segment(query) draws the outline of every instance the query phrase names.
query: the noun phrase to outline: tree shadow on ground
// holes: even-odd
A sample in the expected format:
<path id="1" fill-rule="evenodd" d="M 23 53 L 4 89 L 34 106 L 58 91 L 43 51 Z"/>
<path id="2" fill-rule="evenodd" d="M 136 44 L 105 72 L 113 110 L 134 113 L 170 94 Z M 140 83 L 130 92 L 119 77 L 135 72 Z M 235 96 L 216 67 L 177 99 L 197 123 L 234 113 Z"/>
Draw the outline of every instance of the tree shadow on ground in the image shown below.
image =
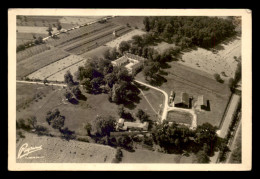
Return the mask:
<path id="1" fill-rule="evenodd" d="M 139 104 L 141 99 L 139 96 L 140 95 L 134 95 L 130 97 L 128 97 L 128 99 L 123 102 L 125 103 L 122 103 L 124 107 L 130 109 L 131 110 L 135 109 L 137 105 L 135 104 Z"/>
<path id="2" fill-rule="evenodd" d="M 165 63 L 161 63 L 160 66 L 162 69 L 168 69 L 172 67 L 166 62 Z"/>
<path id="3" fill-rule="evenodd" d="M 81 94 L 78 98 L 78 100 L 86 101 L 87 99 L 87 97 L 85 95 Z"/>
<path id="4" fill-rule="evenodd" d="M 168 72 L 161 70 L 159 70 L 159 75 L 167 76 L 168 74 Z"/>
<path id="5" fill-rule="evenodd" d="M 140 84 L 141 83 L 134 82 L 135 86 L 140 89 L 144 91 L 148 91 L 150 88 Z"/>
<path id="6" fill-rule="evenodd" d="M 149 82 L 151 85 L 156 86 L 160 86 L 164 83 L 167 82 L 167 79 L 162 76 L 158 74 L 157 74 L 153 76 L 154 77 L 150 79 Z"/>
<path id="7" fill-rule="evenodd" d="M 79 101 L 77 99 L 73 98 L 70 100 L 69 101 L 70 103 L 75 105 L 79 104 Z"/>

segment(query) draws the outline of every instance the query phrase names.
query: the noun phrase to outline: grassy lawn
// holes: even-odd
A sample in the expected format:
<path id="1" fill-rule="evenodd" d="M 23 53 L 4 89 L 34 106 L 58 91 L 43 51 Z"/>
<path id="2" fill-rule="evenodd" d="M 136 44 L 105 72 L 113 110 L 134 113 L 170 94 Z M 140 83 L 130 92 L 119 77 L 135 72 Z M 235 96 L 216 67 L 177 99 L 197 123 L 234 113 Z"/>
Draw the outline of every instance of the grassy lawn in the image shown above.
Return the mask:
<path id="1" fill-rule="evenodd" d="M 111 163 L 115 155 L 116 151 L 114 148 L 107 146 L 90 143 L 82 142 L 73 140 L 67 141 L 58 137 L 38 136 L 34 134 L 24 132 L 25 138 L 18 141 L 16 145 L 17 154 L 20 148 L 24 143 L 28 143 L 28 147 L 38 146 L 42 146 L 42 150 L 37 151 L 32 153 L 27 156 L 32 157 L 37 156 L 42 158 L 31 159 L 29 160 L 24 157 L 20 159 L 16 159 L 18 163 Z"/>
<path id="2" fill-rule="evenodd" d="M 191 114 L 183 112 L 177 111 L 170 111 L 169 113 L 168 111 L 167 120 L 169 121 L 178 123 L 182 123 L 191 125 L 191 120 L 192 118 Z"/>
<path id="3" fill-rule="evenodd" d="M 130 152 L 123 150 L 123 156 L 121 164 L 122 163 L 192 163 L 194 158 L 192 155 L 189 157 L 181 156 L 183 155 L 169 154 L 161 153 L 153 151 L 137 149 L 136 148 L 135 152 Z"/>
<path id="4" fill-rule="evenodd" d="M 106 94 L 94 95 L 90 95 L 88 94 L 84 96 L 88 97 L 86 101 L 79 100 L 79 104 L 72 104 L 66 101 L 62 101 L 65 99 L 64 95 L 65 89 L 60 87 L 56 87 L 56 88 L 46 95 L 46 97 L 32 105 L 28 108 L 21 110 L 17 112 L 17 119 L 21 118 L 25 118 L 31 115 L 36 115 L 38 123 L 47 127 L 48 126 L 45 120 L 46 115 L 48 111 L 55 109 L 59 109 L 62 115 L 66 116 L 65 123 L 65 127 L 67 127 L 71 130 L 75 131 L 78 135 L 85 135 L 84 124 L 91 121 L 96 118 L 97 115 L 111 115 L 117 118 L 117 105 L 108 101 Z M 17 89 L 19 91 L 19 85 Z"/>
<path id="5" fill-rule="evenodd" d="M 85 135 L 86 133 L 83 127 L 88 122 L 90 122 L 95 119 L 97 115 L 109 115 L 114 116 L 117 120 L 119 117 L 117 113 L 118 105 L 109 102 L 107 94 L 102 94 L 96 95 L 86 94 L 83 89 L 82 91 L 87 99 L 86 101 L 80 99 L 78 104 L 72 104 L 64 100 L 65 99 L 64 95 L 65 89 L 58 87 L 54 87 L 54 91 L 50 86 L 39 85 L 33 84 L 17 84 L 17 104 L 23 104 L 26 100 L 30 100 L 31 102 L 30 106 L 24 109 L 20 108 L 17 112 L 17 119 L 22 118 L 26 118 L 34 114 L 37 118 L 38 124 L 47 127 L 50 131 L 54 131 L 48 125 L 45 119 L 47 112 L 55 109 L 59 109 L 62 115 L 66 117 L 65 122 L 65 126 L 74 131 L 79 135 Z M 126 108 L 134 117 L 138 110 L 139 109 L 143 109 L 149 115 L 152 120 L 156 120 L 157 118 L 155 113 L 145 99 L 141 93 L 139 103 L 134 104 L 133 108 Z M 152 107 L 156 108 L 159 104 L 158 102 L 160 99 L 159 95 L 152 94 L 151 92 L 144 92 L 149 96 L 149 100 L 154 106 Z M 42 94 L 42 92 L 45 96 L 41 95 L 43 99 L 37 99 L 37 101 L 33 98 L 37 93 Z"/>
<path id="6" fill-rule="evenodd" d="M 36 99 L 38 100 L 42 100 L 39 98 L 43 98 L 52 91 L 51 87 L 42 85 L 30 84 L 16 83 L 17 87 L 16 94 L 16 104 L 17 110 L 23 109 L 33 105 L 34 104 L 36 104 Z M 37 98 L 37 93 L 40 96 L 38 97 Z"/>
<path id="7" fill-rule="evenodd" d="M 230 94 L 230 90 L 226 84 L 220 84 L 210 77 L 208 77 L 206 73 L 184 66 L 175 62 L 170 62 L 171 68 L 166 69 L 168 75 L 163 77 L 167 79 L 167 82 L 163 83 L 159 88 L 165 90 L 169 95 L 171 90 L 175 92 L 185 92 L 194 98 L 192 102 L 194 104 L 198 97 L 198 95 L 204 95 L 204 99 L 209 100 L 210 107 L 210 111 L 196 111 L 198 119 L 198 125 L 208 122 L 215 126 L 219 126 L 222 119 L 222 116 L 225 110 L 226 105 L 227 105 Z M 142 72 L 135 77 L 141 81 L 146 82 Z"/>

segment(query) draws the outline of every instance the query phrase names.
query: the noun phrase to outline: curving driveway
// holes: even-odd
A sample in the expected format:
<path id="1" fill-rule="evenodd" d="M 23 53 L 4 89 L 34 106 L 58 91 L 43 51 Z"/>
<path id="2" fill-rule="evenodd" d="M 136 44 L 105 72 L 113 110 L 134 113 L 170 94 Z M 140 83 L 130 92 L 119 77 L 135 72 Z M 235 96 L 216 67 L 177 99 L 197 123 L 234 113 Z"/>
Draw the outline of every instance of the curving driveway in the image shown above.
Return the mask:
<path id="1" fill-rule="evenodd" d="M 193 117 L 192 119 L 192 123 L 190 127 L 192 129 L 196 129 L 197 125 L 197 116 L 195 112 L 194 108 L 190 109 L 187 109 L 174 107 L 174 103 L 173 102 L 173 106 L 169 106 L 168 103 L 168 98 L 169 100 L 168 94 L 164 91 L 158 88 L 153 86 L 137 80 L 134 81 L 140 84 L 156 90 L 160 92 L 164 95 L 165 99 L 164 100 L 164 107 L 163 112 L 161 117 L 161 121 L 165 120 L 167 119 L 167 115 L 169 111 L 179 111 L 186 112 L 190 113 Z"/>

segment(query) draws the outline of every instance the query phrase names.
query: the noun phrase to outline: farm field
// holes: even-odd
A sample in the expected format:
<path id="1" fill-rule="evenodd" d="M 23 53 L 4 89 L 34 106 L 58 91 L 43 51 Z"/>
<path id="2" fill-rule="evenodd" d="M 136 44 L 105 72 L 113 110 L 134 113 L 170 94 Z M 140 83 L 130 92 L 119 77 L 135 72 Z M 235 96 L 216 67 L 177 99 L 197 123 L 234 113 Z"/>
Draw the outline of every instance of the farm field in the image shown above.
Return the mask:
<path id="1" fill-rule="evenodd" d="M 84 64 L 85 62 L 84 58 L 83 58 L 79 56 L 74 55 L 70 55 L 66 57 L 42 68 L 36 71 L 29 75 L 27 76 L 31 79 L 37 79 L 44 80 L 44 79 L 56 74 L 57 73 L 59 73 L 59 71 L 63 71 L 64 68 L 65 70 L 69 67 L 75 64 L 81 62 L 79 61 L 83 61 Z M 64 81 L 64 75 L 66 72 L 63 75 L 63 79 L 60 80 L 63 81 Z"/>
<path id="2" fill-rule="evenodd" d="M 48 27 L 29 26 L 17 26 L 17 31 L 18 33 L 22 33 L 37 34 L 43 34 L 48 35 L 47 28 Z M 52 33 L 57 33 L 58 31 L 56 27 L 52 27 L 53 30 Z"/>
<path id="3" fill-rule="evenodd" d="M 127 25 L 127 23 L 133 28 L 137 27 L 137 28 L 142 30 L 144 27 L 143 21 L 144 17 L 145 16 L 117 16 L 113 18 L 108 20 L 110 22 L 117 23 L 115 24 L 125 25 L 123 26 Z"/>
<path id="4" fill-rule="evenodd" d="M 142 35 L 146 33 L 146 32 L 139 30 L 135 29 L 130 32 L 121 36 L 121 37 L 116 38 L 116 39 L 111 41 L 106 44 L 106 46 L 108 46 L 112 48 L 116 47 L 117 49 L 119 46 L 119 45 L 122 41 L 126 41 L 131 40 L 133 36 L 138 35 Z"/>
<path id="5" fill-rule="evenodd" d="M 50 93 L 52 90 L 50 86 L 46 86 L 40 85 L 30 84 L 16 83 L 16 107 L 18 111 L 24 107 L 29 107 L 27 106 L 37 103 L 33 100 L 35 100 L 38 94 L 43 97 Z"/>
<path id="6" fill-rule="evenodd" d="M 186 112 L 174 111 L 170 111 L 169 113 L 168 111 L 167 120 L 167 121 L 179 123 L 191 125 L 191 123 L 192 115 Z"/>
<path id="7" fill-rule="evenodd" d="M 59 64 L 61 63 L 55 64 L 50 64 L 56 67 L 55 68 L 53 67 L 56 71 L 47 77 L 47 80 L 50 81 L 54 81 L 63 82 L 64 80 L 64 76 L 67 71 L 70 71 L 73 76 L 74 76 L 74 74 L 78 69 L 79 66 L 84 66 L 85 62 L 86 64 L 86 59 L 83 58 L 79 56 L 75 56 L 80 60 L 78 63 L 74 63 L 70 65 L 68 64 L 61 66 Z M 58 66 L 60 70 L 57 70 Z M 38 70 L 40 71 L 41 70 L 42 72 L 42 69 Z M 75 77 L 74 78 L 75 80 Z"/>
<path id="8" fill-rule="evenodd" d="M 98 23 L 94 23 L 96 24 L 93 24 L 69 31 L 66 33 L 61 33 L 58 37 L 60 38 L 54 39 L 51 38 L 46 41 L 51 45 L 56 46 L 61 45 L 70 41 L 76 39 L 77 42 L 78 38 L 81 38 L 89 34 L 100 31 L 101 30 L 109 27 L 116 26 L 115 24 L 111 23 L 106 23 L 102 24 Z"/>
<path id="9" fill-rule="evenodd" d="M 229 78 L 234 77 L 234 74 L 236 69 L 237 63 L 233 57 L 235 56 L 237 57 L 241 56 L 241 38 L 239 37 L 234 37 L 227 40 L 222 44 L 219 45 L 215 47 L 216 53 L 213 53 L 212 51 L 201 48 L 198 47 L 197 50 L 192 50 L 188 52 L 183 52 L 181 59 L 179 62 L 190 67 L 204 71 L 211 74 L 217 73 L 221 75 L 221 79 L 222 78 L 227 82 Z M 221 74 L 223 71 L 225 74 Z"/>
<path id="10" fill-rule="evenodd" d="M 41 53 L 45 51 L 50 49 L 50 47 L 49 47 L 45 44 L 40 44 L 42 45 L 37 45 L 26 49 L 17 53 L 16 52 L 16 56 L 17 62 L 18 62 L 22 60 L 33 56 Z"/>
<path id="11" fill-rule="evenodd" d="M 158 88 L 165 90 L 169 95 L 171 90 L 175 92 L 184 92 L 188 93 L 190 97 L 194 97 L 192 103 L 196 102 L 199 95 L 203 95 L 206 100 L 209 100 L 209 105 L 210 111 L 201 110 L 196 111 L 197 117 L 198 119 L 196 124 L 200 125 L 206 122 L 208 122 L 217 127 L 220 125 L 222 118 L 224 112 L 230 96 L 230 91 L 227 85 L 218 83 L 214 79 L 206 77 L 204 73 L 198 73 L 198 71 L 180 64 L 176 62 L 170 62 L 171 68 L 166 70 L 169 74 L 166 76 L 164 76 L 168 81 Z M 147 83 L 144 78 L 142 71 L 135 78 L 139 80 Z"/>
<path id="12" fill-rule="evenodd" d="M 35 36 L 37 40 L 39 37 L 43 37 L 43 38 L 47 36 L 46 34 L 42 34 L 28 33 L 17 33 L 17 41 L 16 46 L 23 44 L 26 44 L 24 43 L 36 40 L 32 37 Z"/>
<path id="13" fill-rule="evenodd" d="M 112 33 L 113 33 L 114 29 L 119 36 L 124 34 L 130 31 L 131 29 L 124 27 L 117 27 L 117 28 L 109 30 L 91 37 L 85 41 L 86 42 L 80 44 L 76 44 L 73 46 L 69 48 L 66 48 L 66 51 L 79 55 L 97 47 L 106 43 L 110 41 L 115 38 Z"/>
<path id="14" fill-rule="evenodd" d="M 38 163 L 78 163 L 111 163 L 115 155 L 116 151 L 114 148 L 108 146 L 91 143 L 82 142 L 73 140 L 67 141 L 63 139 L 55 137 L 40 136 L 34 135 L 36 134 L 25 133 L 25 138 L 18 141 L 16 147 L 17 155 L 20 148 L 23 144 L 28 143 L 28 147 L 37 146 L 42 146 L 42 150 L 33 153 L 28 155 L 28 157 L 38 156 L 42 158 L 32 159 L 29 160 L 24 157 L 20 159 L 17 159 L 17 163 L 23 162 Z"/>
<path id="15" fill-rule="evenodd" d="M 51 25 L 53 26 L 58 24 L 60 18 L 63 18 L 60 16 L 20 16 L 18 17 L 17 18 L 17 23 L 16 21 L 17 26 L 30 26 L 49 27 Z"/>
<path id="16" fill-rule="evenodd" d="M 194 156 L 187 157 L 179 155 L 173 154 L 169 154 L 161 153 L 153 151 L 137 149 L 136 148 L 135 152 L 130 152 L 123 150 L 123 155 L 121 163 L 193 163 L 193 160 Z"/>
<path id="17" fill-rule="evenodd" d="M 91 22 L 96 21 L 105 17 L 106 16 L 79 16 L 75 17 L 71 16 L 72 17 L 68 16 L 65 16 L 67 17 L 63 17 L 60 19 L 59 20 L 60 23 L 69 24 L 78 25 L 85 24 Z"/>
<path id="18" fill-rule="evenodd" d="M 41 68 L 61 59 L 66 57 L 70 55 L 66 52 L 61 50 L 61 49 L 54 48 L 49 50 L 48 50 L 41 53 L 25 59 L 17 63 L 17 78 L 19 79 L 28 75 L 36 71 Z"/>

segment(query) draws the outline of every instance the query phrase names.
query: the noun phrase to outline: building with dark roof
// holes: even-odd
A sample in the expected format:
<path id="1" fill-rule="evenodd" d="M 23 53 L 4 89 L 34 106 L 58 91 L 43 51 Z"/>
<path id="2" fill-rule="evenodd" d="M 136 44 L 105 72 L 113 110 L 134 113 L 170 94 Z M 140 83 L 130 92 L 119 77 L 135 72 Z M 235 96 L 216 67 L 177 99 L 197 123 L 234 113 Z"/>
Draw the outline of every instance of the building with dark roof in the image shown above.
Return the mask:
<path id="1" fill-rule="evenodd" d="M 201 109 L 208 110 L 208 108 L 207 101 L 203 95 L 200 95 L 199 97 L 198 95 L 197 104 Z"/>
<path id="2" fill-rule="evenodd" d="M 178 94 L 177 92 L 174 100 L 175 107 L 179 107 L 188 108 L 190 107 L 189 103 L 190 103 L 189 95 L 186 93 L 182 92 L 178 92 Z"/>

